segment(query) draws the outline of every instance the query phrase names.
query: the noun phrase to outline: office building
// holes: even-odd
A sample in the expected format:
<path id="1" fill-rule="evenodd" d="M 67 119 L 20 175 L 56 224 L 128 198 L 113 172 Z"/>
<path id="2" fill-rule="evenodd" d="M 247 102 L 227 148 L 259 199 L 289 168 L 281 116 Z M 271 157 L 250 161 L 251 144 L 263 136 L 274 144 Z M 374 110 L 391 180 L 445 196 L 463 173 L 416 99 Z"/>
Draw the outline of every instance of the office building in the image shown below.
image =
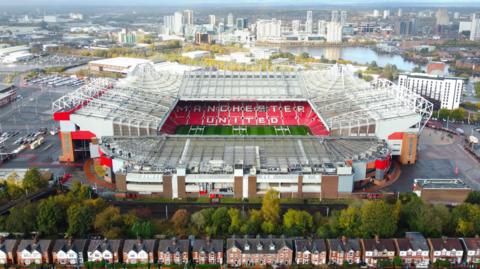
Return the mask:
<path id="1" fill-rule="evenodd" d="M 323 20 L 319 20 L 318 23 L 318 25 L 317 34 L 322 36 L 326 36 L 327 34 L 327 21 Z"/>
<path id="2" fill-rule="evenodd" d="M 305 32 L 309 34 L 313 33 L 313 12 L 311 11 L 307 11 L 307 16 L 305 24 Z"/>
<path id="3" fill-rule="evenodd" d="M 470 34 L 470 40 L 473 41 L 480 41 L 480 13 L 476 13 L 472 15 L 471 29 Z"/>
<path id="4" fill-rule="evenodd" d="M 341 43 L 342 41 L 342 25 L 338 22 L 329 22 L 327 26 L 327 42 L 332 43 Z"/>
<path id="5" fill-rule="evenodd" d="M 242 30 L 248 27 L 248 23 L 247 19 L 241 18 L 237 18 L 236 21 L 236 29 L 238 30 Z"/>
<path id="6" fill-rule="evenodd" d="M 388 10 L 384 10 L 383 13 L 383 19 L 388 19 L 390 16 L 390 10 L 386 9 Z"/>
<path id="7" fill-rule="evenodd" d="M 183 15 L 181 12 L 175 12 L 174 15 L 174 33 L 178 35 L 183 35 L 184 32 Z"/>
<path id="8" fill-rule="evenodd" d="M 257 40 L 262 41 L 266 41 L 271 40 L 280 39 L 281 35 L 281 20 L 277 20 L 274 18 L 270 20 L 259 20 L 256 22 Z"/>
<path id="9" fill-rule="evenodd" d="M 379 18 L 379 10 L 375 9 L 373 12 L 373 17 L 377 18 L 378 16 Z"/>
<path id="10" fill-rule="evenodd" d="M 192 25 L 194 24 L 193 17 L 193 10 L 184 10 L 183 12 L 184 24 L 188 25 Z"/>
<path id="11" fill-rule="evenodd" d="M 414 35 L 416 31 L 416 22 L 414 18 L 407 20 L 400 20 L 395 23 L 395 34 L 398 35 Z"/>
<path id="12" fill-rule="evenodd" d="M 126 29 L 125 28 L 117 34 L 118 38 L 118 43 L 132 45 L 136 43 L 136 34 L 132 32 L 130 32 Z"/>
<path id="13" fill-rule="evenodd" d="M 292 33 L 294 34 L 298 34 L 300 31 L 300 21 L 298 20 L 292 20 Z"/>
<path id="14" fill-rule="evenodd" d="M 408 73 L 399 75 L 399 85 L 405 87 L 430 100 L 434 105 L 435 109 L 445 108 L 446 109 L 458 109 L 460 102 L 460 98 L 465 86 L 463 78 L 453 77 L 449 77 L 425 74 L 423 73 Z"/>
<path id="15" fill-rule="evenodd" d="M 449 18 L 447 9 L 441 8 L 443 9 L 438 9 L 436 13 L 436 25 L 443 26 L 449 25 Z"/>
<path id="16" fill-rule="evenodd" d="M 234 25 L 234 17 L 232 13 L 229 13 L 227 16 L 227 27 L 233 27 Z"/>
<path id="17" fill-rule="evenodd" d="M 346 25 L 347 21 L 347 11 L 341 11 L 340 20 L 341 25 L 344 26 Z"/>
<path id="18" fill-rule="evenodd" d="M 174 32 L 174 28 L 175 20 L 174 16 L 170 15 L 166 15 L 168 16 L 164 16 L 163 20 L 164 34 L 171 34 Z"/>
<path id="19" fill-rule="evenodd" d="M 216 25 L 216 16 L 214 15 L 210 15 L 208 16 L 209 20 L 209 24 L 212 25 Z"/>
<path id="20" fill-rule="evenodd" d="M 403 11 L 400 7 L 397 12 L 397 16 L 400 17 L 404 16 L 403 15 Z"/>

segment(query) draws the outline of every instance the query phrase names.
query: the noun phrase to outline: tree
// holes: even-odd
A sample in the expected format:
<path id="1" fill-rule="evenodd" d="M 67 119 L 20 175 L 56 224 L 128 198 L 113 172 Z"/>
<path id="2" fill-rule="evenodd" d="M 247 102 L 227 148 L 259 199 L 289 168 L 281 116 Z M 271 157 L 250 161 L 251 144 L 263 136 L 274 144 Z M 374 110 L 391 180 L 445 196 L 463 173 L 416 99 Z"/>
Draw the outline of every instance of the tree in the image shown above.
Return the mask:
<path id="1" fill-rule="evenodd" d="M 7 218 L 5 223 L 5 227 L 7 231 L 12 233 L 15 232 L 26 234 L 36 230 L 36 223 L 35 221 L 37 213 L 37 209 L 36 204 L 32 203 L 28 203 L 26 204 L 21 204 L 16 206 L 10 210 L 10 213 Z"/>
<path id="2" fill-rule="evenodd" d="M 228 213 L 230 220 L 230 225 L 228 229 L 228 233 L 231 234 L 235 234 L 239 233 L 242 225 L 242 219 L 240 210 L 236 208 L 230 208 L 228 209 Z"/>
<path id="3" fill-rule="evenodd" d="M 339 227 L 342 231 L 342 234 L 349 237 L 353 237 L 358 235 L 358 231 L 361 224 L 360 219 L 360 215 L 359 208 L 354 206 L 351 206 L 341 211 L 338 220 Z"/>
<path id="4" fill-rule="evenodd" d="M 261 224 L 262 224 L 262 215 L 261 211 L 257 210 L 251 210 L 249 214 L 249 217 L 247 221 L 242 225 L 241 230 L 242 233 L 248 235 L 255 235 L 259 233 Z"/>
<path id="5" fill-rule="evenodd" d="M 82 204 L 73 204 L 68 208 L 67 213 L 67 224 L 68 222 L 67 234 L 70 236 L 77 237 L 81 238 L 87 236 L 93 225 L 95 218 L 95 211 L 90 207 L 86 205 Z"/>
<path id="6" fill-rule="evenodd" d="M 400 226 L 405 226 L 411 231 L 416 231 L 420 232 L 426 236 L 442 236 L 443 224 L 441 217 L 435 214 L 430 204 L 425 204 L 421 199 L 417 197 L 416 199 L 412 199 L 403 206 L 401 210 L 401 218 L 403 222 Z"/>
<path id="7" fill-rule="evenodd" d="M 280 215 L 280 205 L 279 192 L 273 189 L 268 189 L 263 198 L 261 210 L 263 219 L 268 222 L 272 223 L 274 225 L 278 224 Z"/>
<path id="8" fill-rule="evenodd" d="M 480 205 L 480 191 L 471 191 L 468 195 L 465 201 L 467 203 Z"/>
<path id="9" fill-rule="evenodd" d="M 286 234 L 292 236 L 296 236 L 305 235 L 312 230 L 313 226 L 313 218 L 308 212 L 290 209 L 283 215 L 283 227 Z"/>
<path id="10" fill-rule="evenodd" d="M 38 232 L 43 235 L 54 235 L 65 231 L 66 226 L 67 212 L 68 204 L 64 200 L 64 196 L 56 196 L 54 197 L 50 197 L 41 201 L 38 206 L 38 212 L 36 220 Z"/>
<path id="11" fill-rule="evenodd" d="M 212 216 L 215 211 L 215 209 L 211 208 L 206 208 L 208 209 L 203 209 L 192 214 L 191 217 L 191 221 L 194 226 L 200 231 L 204 231 L 207 226 L 211 225 L 211 220 Z"/>
<path id="12" fill-rule="evenodd" d="M 119 208 L 113 206 L 109 206 L 102 211 L 96 215 L 94 225 L 95 230 L 101 233 L 104 237 L 109 238 L 118 238 L 122 235 L 124 228 L 124 224 L 122 216 L 121 216 Z"/>
<path id="13" fill-rule="evenodd" d="M 451 115 L 452 118 L 457 121 L 460 121 L 464 119 L 466 114 L 465 110 L 462 108 L 458 108 L 453 110 L 452 110 L 450 115 Z"/>
<path id="14" fill-rule="evenodd" d="M 153 227 L 151 222 L 149 221 L 137 221 L 132 225 L 131 230 L 132 234 L 137 237 L 144 238 L 149 238 L 153 236 Z"/>
<path id="15" fill-rule="evenodd" d="M 215 210 L 215 211 L 212 216 L 212 229 L 213 235 L 219 235 L 227 233 L 230 226 L 230 218 L 228 213 L 228 209 L 224 207 L 220 207 Z"/>
<path id="16" fill-rule="evenodd" d="M 451 115 L 450 114 L 450 110 L 442 108 L 438 111 L 438 115 L 439 119 L 449 119 Z"/>
<path id="17" fill-rule="evenodd" d="M 39 168 L 31 168 L 27 170 L 23 179 L 22 186 L 24 190 L 28 193 L 36 192 L 37 191 L 42 188 L 47 186 L 48 182 L 44 179 L 42 177 L 38 169 Z"/>
<path id="18" fill-rule="evenodd" d="M 377 235 L 381 237 L 388 237 L 393 236 L 397 229 L 398 216 L 391 213 L 394 212 L 394 207 L 386 203 L 385 201 L 380 200 L 378 201 L 369 201 L 364 203 L 361 209 L 361 223 L 360 230 L 364 237 L 372 237 L 373 235 Z"/>
<path id="19" fill-rule="evenodd" d="M 189 214 L 187 210 L 183 209 L 178 209 L 174 214 L 171 219 L 171 221 L 173 224 L 176 230 L 179 234 L 183 234 L 184 233 L 189 221 Z"/>

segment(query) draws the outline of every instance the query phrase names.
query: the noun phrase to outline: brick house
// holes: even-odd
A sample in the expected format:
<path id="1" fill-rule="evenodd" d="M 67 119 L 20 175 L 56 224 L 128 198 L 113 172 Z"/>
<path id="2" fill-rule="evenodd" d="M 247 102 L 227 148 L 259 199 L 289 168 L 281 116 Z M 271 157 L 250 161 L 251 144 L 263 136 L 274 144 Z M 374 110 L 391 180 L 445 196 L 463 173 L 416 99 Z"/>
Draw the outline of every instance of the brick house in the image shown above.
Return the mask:
<path id="1" fill-rule="evenodd" d="M 313 240 L 305 239 L 294 239 L 295 251 L 296 251 L 295 256 L 295 262 L 298 264 L 312 264 L 316 266 L 327 263 L 327 250 L 325 242 L 323 239 L 311 239 Z"/>
<path id="2" fill-rule="evenodd" d="M 0 237 L 0 264 L 3 265 L 8 265 L 15 264 L 16 252 L 17 247 L 20 240 L 6 239 L 4 237 Z"/>
<path id="3" fill-rule="evenodd" d="M 51 255 L 52 240 L 40 240 L 36 238 L 29 240 L 21 240 L 18 245 L 16 252 L 17 262 L 18 265 L 43 264 L 48 264 L 52 263 Z"/>
<path id="4" fill-rule="evenodd" d="M 190 247 L 189 240 L 181 240 L 174 238 L 170 240 L 160 240 L 158 250 L 158 262 L 161 264 L 184 264 L 188 263 L 189 259 L 189 251 Z"/>
<path id="5" fill-rule="evenodd" d="M 328 255 L 329 259 L 329 263 L 332 264 L 343 265 L 345 261 L 350 264 L 359 264 L 362 260 L 362 254 L 359 239 L 349 238 L 343 237 L 339 239 L 338 238 L 334 239 L 327 239 Z"/>
<path id="6" fill-rule="evenodd" d="M 462 238 L 461 241 L 463 245 L 465 252 L 465 261 L 468 263 L 480 263 L 480 238 L 478 237 L 475 237 L 471 238 Z"/>
<path id="7" fill-rule="evenodd" d="M 243 265 L 249 266 L 268 265 L 291 265 L 293 257 L 293 243 L 291 239 L 279 238 L 258 238 L 233 238 L 227 239 L 227 265 L 234 267 L 239 267 Z"/>
<path id="8" fill-rule="evenodd" d="M 108 263 L 117 263 L 121 262 L 121 256 L 122 240 L 117 239 L 113 240 L 104 239 L 102 240 L 91 240 L 88 248 L 87 253 L 88 261 L 93 262 L 99 262 L 104 261 Z"/>
<path id="9" fill-rule="evenodd" d="M 428 241 L 430 249 L 430 258 L 432 263 L 434 263 L 438 260 L 448 261 L 455 264 L 458 264 L 462 262 L 463 254 L 464 253 L 462 245 L 458 238 L 450 238 L 444 237 L 442 238 L 429 238 Z"/>
<path id="10" fill-rule="evenodd" d="M 128 239 L 124 241 L 123 248 L 123 252 L 122 256 L 123 258 L 123 262 L 129 264 L 133 264 L 140 263 L 145 264 L 149 263 L 153 264 L 156 260 L 158 245 L 158 240 L 152 239 L 145 240 L 139 239 Z"/>
<path id="11" fill-rule="evenodd" d="M 395 244 L 397 249 L 398 257 L 400 257 L 404 265 L 411 265 L 417 268 L 427 268 L 429 264 L 430 260 L 430 253 L 427 241 L 423 236 L 423 235 L 417 232 L 406 232 L 405 238 L 401 238 L 395 239 Z"/>
<path id="12" fill-rule="evenodd" d="M 52 250 L 52 259 L 54 264 L 69 265 L 82 265 L 86 259 L 87 255 L 88 240 L 82 239 L 59 239 L 55 241 Z"/>
<path id="13" fill-rule="evenodd" d="M 377 237 L 373 239 L 362 239 L 361 242 L 363 249 L 363 259 L 365 263 L 369 266 L 375 267 L 380 260 L 393 260 L 396 254 L 396 249 L 395 244 L 393 239 L 381 239 Z"/>
<path id="14" fill-rule="evenodd" d="M 209 239 L 195 239 L 192 245 L 192 259 L 194 263 L 199 264 L 223 264 L 224 246 L 224 240 L 214 240 L 207 238 Z"/>

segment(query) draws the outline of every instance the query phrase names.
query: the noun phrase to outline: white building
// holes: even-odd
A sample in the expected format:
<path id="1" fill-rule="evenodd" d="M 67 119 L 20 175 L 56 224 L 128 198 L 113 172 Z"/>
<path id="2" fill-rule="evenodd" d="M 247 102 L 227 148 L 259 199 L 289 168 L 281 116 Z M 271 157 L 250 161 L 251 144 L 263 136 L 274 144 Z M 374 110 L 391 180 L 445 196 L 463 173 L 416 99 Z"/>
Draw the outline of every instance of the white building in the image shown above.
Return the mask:
<path id="1" fill-rule="evenodd" d="M 341 43 L 342 41 L 342 27 L 341 23 L 337 22 L 329 22 L 327 26 L 327 42 L 332 43 Z"/>
<path id="2" fill-rule="evenodd" d="M 339 20 L 339 14 L 337 10 L 332 10 L 331 15 L 331 22 L 338 22 Z"/>
<path id="3" fill-rule="evenodd" d="M 390 10 L 384 10 L 383 13 L 383 19 L 386 19 L 390 17 Z"/>
<path id="4" fill-rule="evenodd" d="M 168 35 L 174 33 L 174 29 L 175 21 L 174 16 L 170 15 L 171 16 L 164 16 L 163 21 L 164 30 L 163 33 Z"/>
<path id="5" fill-rule="evenodd" d="M 229 13 L 227 17 L 227 27 L 233 27 L 234 25 L 234 17 L 232 13 Z"/>
<path id="6" fill-rule="evenodd" d="M 448 25 L 449 23 L 449 17 L 447 9 L 441 8 L 442 9 L 438 9 L 436 13 L 436 24 L 439 25 Z"/>
<path id="7" fill-rule="evenodd" d="M 400 17 L 404 16 L 403 15 L 403 11 L 400 7 L 397 12 L 397 16 Z"/>
<path id="8" fill-rule="evenodd" d="M 399 75 L 399 85 L 407 88 L 425 97 L 438 101 L 441 108 L 452 109 L 456 109 L 459 107 L 461 95 L 464 89 L 464 81 L 462 78 L 454 77 L 449 77 L 430 75 L 422 73 L 408 73 Z"/>
<path id="9" fill-rule="evenodd" d="M 318 22 L 318 26 L 317 33 L 318 35 L 323 36 L 325 37 L 327 34 L 327 22 L 324 20 L 319 20 Z"/>
<path id="10" fill-rule="evenodd" d="M 461 33 L 466 31 L 471 32 L 472 28 L 472 22 L 470 21 L 460 21 L 459 24 L 459 28 L 458 32 Z"/>
<path id="11" fill-rule="evenodd" d="M 43 21 L 49 23 L 54 23 L 58 22 L 58 20 L 57 16 L 53 15 L 46 15 L 43 17 Z"/>
<path id="12" fill-rule="evenodd" d="M 294 34 L 298 34 L 300 31 L 300 20 L 292 20 L 292 33 Z"/>
<path id="13" fill-rule="evenodd" d="M 480 13 L 476 13 L 472 15 L 471 29 L 470 36 L 470 40 L 473 41 L 479 41 L 480 39 Z"/>
<path id="14" fill-rule="evenodd" d="M 188 25 L 192 25 L 194 24 L 193 19 L 193 10 L 184 10 L 183 13 L 184 20 L 184 24 Z"/>
<path id="15" fill-rule="evenodd" d="M 209 24 L 212 25 L 216 25 L 216 16 L 214 15 L 208 15 L 209 20 Z"/>
<path id="16" fill-rule="evenodd" d="M 347 11 L 341 11 L 340 19 L 340 23 L 343 25 L 341 26 L 345 26 L 347 22 Z"/>
<path id="17" fill-rule="evenodd" d="M 313 12 L 309 10 L 308 12 L 307 10 L 307 17 L 305 25 L 305 31 L 308 35 L 309 34 L 313 33 Z"/>
<path id="18" fill-rule="evenodd" d="M 377 18 L 378 16 L 379 18 L 379 10 L 375 9 L 373 12 L 373 17 Z"/>
<path id="19" fill-rule="evenodd" d="M 174 33 L 178 35 L 183 35 L 183 27 L 184 29 L 183 20 L 183 14 L 180 12 L 175 12 L 174 15 Z"/>
<path id="20" fill-rule="evenodd" d="M 198 50 L 197 51 L 193 51 L 182 53 L 182 56 L 185 57 L 192 59 L 199 59 L 208 56 L 210 56 L 210 52 L 206 51 Z"/>
<path id="21" fill-rule="evenodd" d="M 281 38 L 281 20 L 278 20 L 274 18 L 270 20 L 258 20 L 256 23 L 257 36 L 257 40 L 262 41 L 277 40 Z"/>

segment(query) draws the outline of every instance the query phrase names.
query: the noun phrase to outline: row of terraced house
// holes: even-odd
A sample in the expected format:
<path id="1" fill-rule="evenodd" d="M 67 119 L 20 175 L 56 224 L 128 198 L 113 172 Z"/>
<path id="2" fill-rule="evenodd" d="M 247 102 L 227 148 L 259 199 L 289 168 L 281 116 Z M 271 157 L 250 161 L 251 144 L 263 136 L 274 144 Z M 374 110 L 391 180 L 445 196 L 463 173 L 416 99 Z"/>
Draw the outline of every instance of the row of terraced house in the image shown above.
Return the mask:
<path id="1" fill-rule="evenodd" d="M 420 233 L 412 232 L 407 232 L 405 238 L 387 239 L 374 238 L 370 239 L 339 238 L 333 239 L 313 239 L 274 237 L 263 238 L 259 237 L 233 237 L 226 240 L 218 239 L 133 239 L 91 239 L 62 239 L 58 240 L 40 239 L 32 239 L 22 240 L 0 238 L 0 264 L 16 265 L 47 264 L 71 265 L 72 266 L 81 265 L 85 262 L 98 262 L 136 264 L 140 263 L 161 264 L 165 265 L 193 263 L 198 264 L 226 264 L 232 267 L 272 265 L 310 264 L 314 265 L 335 264 L 341 265 L 345 263 L 354 264 L 365 263 L 369 266 L 374 267 L 382 260 L 392 260 L 396 257 L 400 258 L 404 264 L 409 264 L 418 268 L 425 267 L 439 260 L 448 261 L 453 264 L 480 262 L 480 238 L 424 238 Z"/>

